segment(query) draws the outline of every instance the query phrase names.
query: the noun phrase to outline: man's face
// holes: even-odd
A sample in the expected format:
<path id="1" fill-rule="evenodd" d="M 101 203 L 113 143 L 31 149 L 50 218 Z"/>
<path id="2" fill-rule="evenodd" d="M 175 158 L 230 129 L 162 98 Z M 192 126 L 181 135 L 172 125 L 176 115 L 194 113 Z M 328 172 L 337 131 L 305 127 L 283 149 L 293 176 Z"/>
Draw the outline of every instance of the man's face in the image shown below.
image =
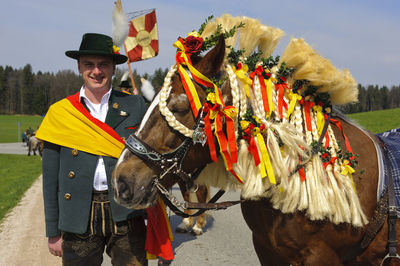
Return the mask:
<path id="1" fill-rule="evenodd" d="M 105 56 L 85 55 L 81 56 L 78 62 L 78 67 L 79 71 L 82 75 L 85 87 L 86 88 L 95 92 L 110 90 L 109 89 L 111 85 L 112 77 L 115 71 L 115 64 L 111 57 Z"/>

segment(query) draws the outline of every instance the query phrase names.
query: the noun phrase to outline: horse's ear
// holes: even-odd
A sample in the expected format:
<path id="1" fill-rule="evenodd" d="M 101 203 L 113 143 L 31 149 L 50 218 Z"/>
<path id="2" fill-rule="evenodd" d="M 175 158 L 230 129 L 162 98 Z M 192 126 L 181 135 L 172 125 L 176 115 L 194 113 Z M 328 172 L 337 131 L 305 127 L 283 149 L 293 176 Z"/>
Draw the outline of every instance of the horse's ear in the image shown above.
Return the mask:
<path id="1" fill-rule="evenodd" d="M 217 43 L 214 48 L 207 53 L 199 62 L 200 63 L 196 64 L 196 68 L 204 75 L 208 77 L 211 77 L 217 73 L 218 73 L 221 67 L 224 60 L 225 52 L 225 40 L 223 34 L 221 34 Z"/>

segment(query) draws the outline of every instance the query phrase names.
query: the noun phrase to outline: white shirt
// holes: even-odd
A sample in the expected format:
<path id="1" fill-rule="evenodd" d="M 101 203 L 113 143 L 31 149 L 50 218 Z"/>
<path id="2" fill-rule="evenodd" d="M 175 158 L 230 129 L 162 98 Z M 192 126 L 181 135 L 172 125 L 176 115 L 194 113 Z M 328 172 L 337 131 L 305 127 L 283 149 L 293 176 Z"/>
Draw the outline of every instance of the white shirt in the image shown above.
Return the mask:
<path id="1" fill-rule="evenodd" d="M 111 94 L 112 88 L 102 97 L 100 104 L 94 104 L 87 98 L 85 94 L 85 89 L 83 85 L 80 90 L 80 95 L 79 99 L 84 101 L 90 112 L 93 117 L 105 123 L 106 116 L 108 111 L 108 102 Z M 99 191 L 108 190 L 107 177 L 103 157 L 99 156 L 94 176 L 94 180 L 93 185 L 94 189 Z"/>

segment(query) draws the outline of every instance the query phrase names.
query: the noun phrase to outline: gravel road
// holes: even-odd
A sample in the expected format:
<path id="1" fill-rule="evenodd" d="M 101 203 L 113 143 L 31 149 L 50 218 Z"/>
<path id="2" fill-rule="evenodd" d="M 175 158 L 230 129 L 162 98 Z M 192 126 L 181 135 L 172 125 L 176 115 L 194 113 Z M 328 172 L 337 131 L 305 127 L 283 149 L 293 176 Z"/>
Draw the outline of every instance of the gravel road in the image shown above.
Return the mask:
<path id="1" fill-rule="evenodd" d="M 173 249 L 175 253 L 175 259 L 171 265 L 184 266 L 198 265 L 205 266 L 232 266 L 247 265 L 252 266 L 260 265 L 252 245 L 251 234 L 241 214 L 240 206 L 233 206 L 226 210 L 212 211 L 208 212 L 207 223 L 204 234 L 196 237 L 190 234 L 174 234 Z M 18 206 L 10 213 L 0 226 L 0 265 L 11 266 L 27 265 L 48 266 L 61 265 L 61 260 L 48 252 L 46 239 L 44 235 L 44 220 L 41 181 L 40 177 L 25 194 Z M 0 153 L 17 154 L 27 154 L 26 146 L 20 142 L 12 144 L 0 144 Z M 220 201 L 235 200 L 239 199 L 239 192 L 224 194 Z M 181 221 L 180 217 L 170 213 L 170 220 L 173 231 Z M 110 260 L 106 254 L 102 266 L 111 266 Z M 178 188 L 174 187 L 172 191 L 179 199 L 180 193 Z M 149 262 L 149 266 L 154 266 L 158 263 L 154 260 Z M 212 193 L 216 193 L 216 189 L 212 189 Z"/>

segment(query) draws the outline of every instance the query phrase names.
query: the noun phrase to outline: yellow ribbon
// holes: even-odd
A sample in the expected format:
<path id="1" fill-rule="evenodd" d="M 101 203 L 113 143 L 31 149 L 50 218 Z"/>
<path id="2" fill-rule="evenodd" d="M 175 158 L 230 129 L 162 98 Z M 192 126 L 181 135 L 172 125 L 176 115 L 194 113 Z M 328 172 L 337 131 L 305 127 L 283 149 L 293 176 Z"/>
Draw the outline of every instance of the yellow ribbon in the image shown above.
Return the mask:
<path id="1" fill-rule="evenodd" d="M 266 80 L 264 80 L 266 87 L 268 100 L 268 104 L 269 106 L 270 112 L 267 112 L 267 117 L 269 117 L 270 116 L 273 111 L 274 113 L 275 107 L 273 103 L 272 94 L 274 85 L 273 80 L 275 79 L 271 77 L 270 79 Z"/>
<path id="2" fill-rule="evenodd" d="M 317 127 L 318 135 L 320 136 L 322 133 L 325 122 L 325 120 L 324 116 L 322 112 L 322 106 L 318 105 L 314 105 L 313 108 L 313 109 L 316 113 L 317 117 Z"/>
<path id="3" fill-rule="evenodd" d="M 296 103 L 302 99 L 302 96 L 298 94 L 293 92 L 290 89 L 287 96 L 290 102 L 289 105 L 287 113 L 287 118 L 289 118 L 291 114 L 294 110 Z"/>
<path id="4" fill-rule="evenodd" d="M 248 66 L 245 64 L 243 64 L 241 69 L 237 70 L 233 65 L 233 70 L 237 77 L 244 85 L 246 94 L 248 98 L 250 98 L 249 87 L 251 84 L 252 86 L 252 81 L 246 74 L 248 71 Z"/>
<path id="5" fill-rule="evenodd" d="M 269 180 L 271 184 L 276 184 L 276 181 L 272 166 L 266 145 L 264 139 L 264 137 L 259 132 L 257 133 L 256 134 L 257 142 L 258 142 L 261 154 L 260 166 L 262 179 L 268 175 Z"/>
<path id="6" fill-rule="evenodd" d="M 348 160 L 344 160 L 342 166 L 341 164 L 342 169 L 341 174 L 346 176 L 346 174 L 350 178 L 352 182 L 353 187 L 354 191 L 355 189 L 354 181 L 352 175 L 355 171 L 350 165 L 350 162 Z"/>

